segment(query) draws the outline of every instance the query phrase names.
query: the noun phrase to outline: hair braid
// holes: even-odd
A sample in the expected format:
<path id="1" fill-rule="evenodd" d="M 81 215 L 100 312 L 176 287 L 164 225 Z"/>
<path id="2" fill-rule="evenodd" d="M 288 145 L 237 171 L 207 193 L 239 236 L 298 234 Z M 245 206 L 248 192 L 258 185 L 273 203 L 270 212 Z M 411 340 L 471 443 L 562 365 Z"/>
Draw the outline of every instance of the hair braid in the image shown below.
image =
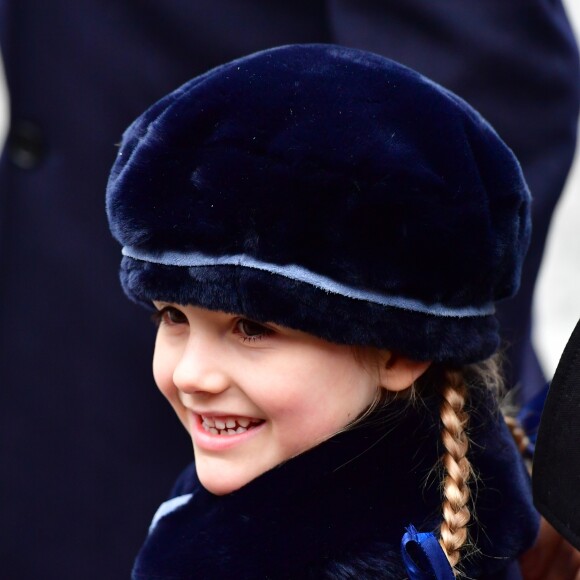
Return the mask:
<path id="1" fill-rule="evenodd" d="M 530 440 L 526 434 L 520 423 L 518 419 L 512 416 L 504 415 L 504 418 L 506 423 L 515 442 L 518 449 L 522 455 L 525 454 L 530 443 Z"/>
<path id="2" fill-rule="evenodd" d="M 470 494 L 468 483 L 472 471 L 470 463 L 466 455 L 468 450 L 469 442 L 466 430 L 468 419 L 468 415 L 464 408 L 467 395 L 467 389 L 461 371 L 447 369 L 441 390 L 442 400 L 440 408 L 441 421 L 443 426 L 441 435 L 445 451 L 441 461 L 445 470 L 445 474 L 443 482 L 443 520 L 440 530 L 440 543 L 455 573 L 455 567 L 460 559 L 460 550 L 467 540 L 467 525 L 471 517 L 468 505 Z"/>

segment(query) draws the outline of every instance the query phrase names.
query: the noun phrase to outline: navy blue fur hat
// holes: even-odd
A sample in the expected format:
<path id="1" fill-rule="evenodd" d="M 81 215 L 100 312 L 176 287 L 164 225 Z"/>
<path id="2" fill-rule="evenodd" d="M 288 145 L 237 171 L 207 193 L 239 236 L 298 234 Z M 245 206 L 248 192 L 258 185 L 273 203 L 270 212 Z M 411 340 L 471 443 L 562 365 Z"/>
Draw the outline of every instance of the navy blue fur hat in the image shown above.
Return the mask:
<path id="1" fill-rule="evenodd" d="M 157 102 L 126 130 L 107 188 L 107 209 L 112 233 L 124 247 L 120 281 L 130 298 L 149 306 L 154 299 L 225 311 L 302 330 L 334 342 L 393 349 L 412 358 L 462 364 L 486 358 L 497 349 L 499 341 L 493 302 L 515 294 L 530 233 L 530 196 L 516 158 L 487 122 L 459 97 L 408 68 L 375 54 L 331 45 L 293 45 L 262 51 L 216 68 L 192 80 Z"/>

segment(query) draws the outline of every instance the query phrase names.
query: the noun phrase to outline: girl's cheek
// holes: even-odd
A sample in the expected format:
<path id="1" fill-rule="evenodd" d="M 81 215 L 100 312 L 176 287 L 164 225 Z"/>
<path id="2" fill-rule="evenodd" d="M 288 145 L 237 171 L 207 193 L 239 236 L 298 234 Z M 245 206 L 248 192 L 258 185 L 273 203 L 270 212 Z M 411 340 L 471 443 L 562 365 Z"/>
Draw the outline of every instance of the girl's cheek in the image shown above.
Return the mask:
<path id="1" fill-rule="evenodd" d="M 155 381 L 158 388 L 163 395 L 171 402 L 177 397 L 177 392 L 175 388 L 169 379 L 165 376 L 154 375 Z"/>
<path id="2" fill-rule="evenodd" d="M 173 384 L 173 370 L 172 359 L 169 352 L 162 348 L 156 347 L 153 359 L 153 376 L 158 388 L 165 397 L 170 401 L 177 396 L 175 388 Z"/>

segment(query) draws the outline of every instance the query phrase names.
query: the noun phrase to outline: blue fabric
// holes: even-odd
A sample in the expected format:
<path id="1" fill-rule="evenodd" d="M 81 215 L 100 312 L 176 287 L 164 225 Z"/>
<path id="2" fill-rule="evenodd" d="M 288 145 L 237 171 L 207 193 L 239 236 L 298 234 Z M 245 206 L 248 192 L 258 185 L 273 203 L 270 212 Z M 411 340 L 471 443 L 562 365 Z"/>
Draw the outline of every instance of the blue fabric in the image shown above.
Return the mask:
<path id="1" fill-rule="evenodd" d="M 548 394 L 550 385 L 548 382 L 539 392 L 523 405 L 518 414 L 517 418 L 526 434 L 529 439 L 529 443 L 525 454 L 531 459 L 534 455 L 536 442 L 542 414 Z"/>
<path id="2" fill-rule="evenodd" d="M 397 400 L 381 408 L 361 424 L 267 472 L 231 494 L 216 497 L 201 486 L 192 464 L 172 490 L 175 496 L 194 494 L 188 502 L 160 519 L 147 538 L 134 564 L 134 580 L 221 578 L 229 576 L 234 569 L 239 580 L 254 580 L 258 578 L 319 580 L 325 578 L 368 580 L 379 578 L 402 578 L 406 576 L 400 545 L 405 528 L 411 521 L 424 530 L 437 531 L 442 518 L 440 486 L 432 471 L 440 456 L 439 440 L 440 426 L 435 394 L 416 406 Z M 475 439 L 469 457 L 480 478 L 473 496 L 475 514 L 469 530 L 478 550 L 460 563 L 468 578 L 502 578 L 505 568 L 535 541 L 539 519 L 531 504 L 529 479 L 503 420 L 496 414 L 489 393 L 471 388 L 470 427 Z"/>
<path id="3" fill-rule="evenodd" d="M 418 533 L 414 526 L 409 526 L 401 541 L 401 551 L 404 563 L 410 580 L 454 580 L 455 576 L 447 558 L 441 546 L 433 533 Z"/>
<path id="4" fill-rule="evenodd" d="M 364 288 L 358 288 L 341 284 L 327 277 L 308 270 L 295 264 L 278 265 L 261 261 L 244 254 L 214 256 L 197 252 L 179 252 L 175 251 L 161 252 L 149 252 L 126 246 L 122 249 L 123 256 L 152 264 L 160 264 L 168 266 L 189 267 L 217 266 L 232 265 L 264 271 L 313 286 L 326 292 L 357 300 L 361 300 L 385 306 L 390 306 L 400 309 L 447 317 L 471 317 L 491 315 L 496 311 L 493 304 L 483 304 L 478 307 L 447 307 L 441 304 L 428 304 L 414 299 L 370 291 Z"/>
<path id="5" fill-rule="evenodd" d="M 499 335 L 491 304 L 516 293 L 530 234 L 530 194 L 516 158 L 494 130 L 471 106 L 449 91 L 408 68 L 376 54 L 334 45 L 290 45 L 259 52 L 223 65 L 194 78 L 151 106 L 126 130 L 107 186 L 107 210 L 112 233 L 121 244 L 147 256 L 185 253 L 215 256 L 217 265 L 170 266 L 124 256 L 120 275 L 126 293 L 137 302 L 150 303 L 152 299 L 185 303 L 242 314 L 262 322 L 273 322 L 339 343 L 392 349 L 416 360 L 446 361 L 461 364 L 485 359 L 499 347 Z M 396 297 L 399 303 L 384 305 L 330 292 L 307 281 L 288 278 L 273 271 L 287 264 L 361 293 Z M 219 258 L 243 255 L 259 263 L 271 264 L 270 272 L 240 265 L 219 265 Z M 421 311 L 399 307 L 406 302 L 429 305 Z"/>

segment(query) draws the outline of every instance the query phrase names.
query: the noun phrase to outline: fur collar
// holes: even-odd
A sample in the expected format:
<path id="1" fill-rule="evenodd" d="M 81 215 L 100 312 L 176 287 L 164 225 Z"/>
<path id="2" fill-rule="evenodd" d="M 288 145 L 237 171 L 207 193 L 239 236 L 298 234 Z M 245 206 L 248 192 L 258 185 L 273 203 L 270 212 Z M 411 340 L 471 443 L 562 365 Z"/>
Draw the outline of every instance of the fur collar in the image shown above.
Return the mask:
<path id="1" fill-rule="evenodd" d="M 440 497 L 438 477 L 433 468 L 441 451 L 433 442 L 438 441 L 439 419 L 431 410 L 436 404 L 412 407 L 400 402 L 393 402 L 375 413 L 361 425 L 340 434 L 309 451 L 266 473 L 236 492 L 219 497 L 207 492 L 198 482 L 193 464 L 184 472 L 174 490 L 175 495 L 194 494 L 185 505 L 161 518 L 151 532 L 137 558 L 133 572 L 134 580 L 209 578 L 234 577 L 239 580 L 270 578 L 343 579 L 406 578 L 399 554 L 399 543 L 407 525 L 412 524 L 421 531 L 436 531 L 440 521 Z M 480 401 L 472 415 L 471 437 L 475 440 L 470 457 L 480 477 L 476 492 L 477 521 L 470 528 L 478 552 L 464 560 L 465 572 L 472 578 L 503 577 L 502 572 L 517 555 L 532 544 L 537 530 L 537 516 L 532 506 L 527 478 L 505 425 L 490 407 Z"/>

